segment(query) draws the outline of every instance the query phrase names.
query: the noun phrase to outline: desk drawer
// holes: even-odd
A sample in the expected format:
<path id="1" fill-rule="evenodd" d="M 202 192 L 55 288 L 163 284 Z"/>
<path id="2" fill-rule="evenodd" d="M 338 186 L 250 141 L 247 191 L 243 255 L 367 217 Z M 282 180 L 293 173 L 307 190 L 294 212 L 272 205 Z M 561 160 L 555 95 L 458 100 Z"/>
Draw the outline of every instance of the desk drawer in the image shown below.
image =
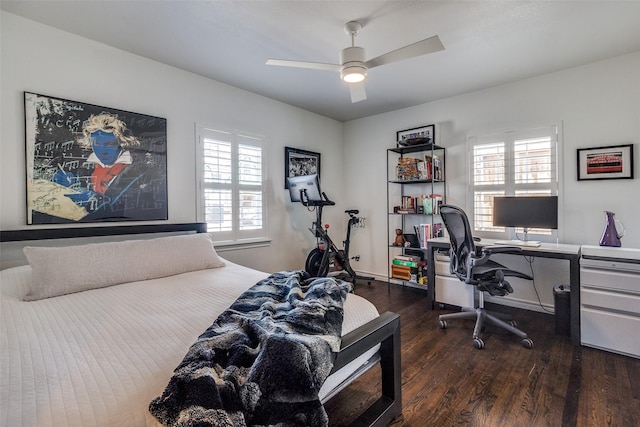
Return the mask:
<path id="1" fill-rule="evenodd" d="M 475 286 L 465 284 L 456 278 L 448 276 L 436 276 L 435 281 L 435 293 L 437 302 L 462 307 L 475 307 Z"/>
<path id="2" fill-rule="evenodd" d="M 606 289 L 596 289 L 583 284 L 581 290 L 581 306 L 605 310 L 609 310 L 619 312 L 624 312 L 633 315 L 640 316 L 640 295 L 634 295 L 623 293 L 612 292 Z"/>
<path id="3" fill-rule="evenodd" d="M 628 272 L 622 272 L 581 267 L 581 282 L 582 286 L 589 286 L 601 289 L 608 289 L 621 291 L 640 295 L 640 274 L 636 274 Z"/>
<path id="4" fill-rule="evenodd" d="M 581 344 L 640 358 L 640 340 L 637 339 L 637 332 L 640 328 L 640 317 L 588 308 L 583 307 L 581 311 Z"/>
<path id="5" fill-rule="evenodd" d="M 435 260 L 435 274 L 438 275 L 448 276 L 452 276 L 450 272 L 450 265 L 449 261 L 445 261 Z"/>

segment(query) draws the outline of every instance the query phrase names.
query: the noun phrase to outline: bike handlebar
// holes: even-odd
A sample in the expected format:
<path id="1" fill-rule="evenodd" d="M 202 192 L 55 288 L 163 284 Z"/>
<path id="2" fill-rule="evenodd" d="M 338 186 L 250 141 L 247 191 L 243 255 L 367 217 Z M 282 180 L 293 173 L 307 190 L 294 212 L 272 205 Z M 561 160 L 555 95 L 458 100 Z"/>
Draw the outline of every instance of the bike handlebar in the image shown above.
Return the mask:
<path id="1" fill-rule="evenodd" d="M 336 203 L 330 200 L 324 192 L 321 193 L 321 200 L 309 200 L 306 194 L 306 190 L 301 190 L 301 195 L 304 195 L 304 197 L 301 197 L 301 203 L 305 206 L 332 206 L 336 204 Z"/>

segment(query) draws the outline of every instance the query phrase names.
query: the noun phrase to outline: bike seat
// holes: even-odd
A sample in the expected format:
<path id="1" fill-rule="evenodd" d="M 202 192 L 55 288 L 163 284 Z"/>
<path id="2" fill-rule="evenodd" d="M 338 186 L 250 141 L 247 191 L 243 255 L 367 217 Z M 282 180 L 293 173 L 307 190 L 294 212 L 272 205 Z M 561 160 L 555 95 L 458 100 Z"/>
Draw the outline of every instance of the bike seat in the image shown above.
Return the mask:
<path id="1" fill-rule="evenodd" d="M 357 215 L 359 212 L 359 210 L 345 210 L 345 213 L 350 214 L 352 214 Z"/>

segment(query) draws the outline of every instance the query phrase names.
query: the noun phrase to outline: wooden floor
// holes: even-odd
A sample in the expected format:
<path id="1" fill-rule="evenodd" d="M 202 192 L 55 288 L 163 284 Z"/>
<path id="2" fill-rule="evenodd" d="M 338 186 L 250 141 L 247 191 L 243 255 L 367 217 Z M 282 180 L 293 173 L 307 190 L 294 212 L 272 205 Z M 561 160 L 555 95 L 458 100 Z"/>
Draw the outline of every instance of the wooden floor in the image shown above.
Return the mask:
<path id="1" fill-rule="evenodd" d="M 447 330 L 439 329 L 437 316 L 449 311 L 441 310 L 427 311 L 424 291 L 392 285 L 389 293 L 386 283 L 375 282 L 370 286 L 358 285 L 355 292 L 373 302 L 380 312 L 391 311 L 401 314 L 403 415 L 390 425 L 395 426 L 506 426 L 578 426 L 640 426 L 640 360 L 590 348 L 571 345 L 568 337 L 556 335 L 553 315 L 498 306 L 498 310 L 513 314 L 519 328 L 525 331 L 534 342 L 533 350 L 522 347 L 519 338 L 489 325 L 483 336 L 487 347 L 481 350 L 473 349 L 472 341 L 473 322 L 464 320 L 449 321 Z M 349 425 L 363 409 L 379 397 L 379 368 L 375 367 L 325 405 L 332 426 Z M 637 331 L 628 339 L 640 339 Z"/>

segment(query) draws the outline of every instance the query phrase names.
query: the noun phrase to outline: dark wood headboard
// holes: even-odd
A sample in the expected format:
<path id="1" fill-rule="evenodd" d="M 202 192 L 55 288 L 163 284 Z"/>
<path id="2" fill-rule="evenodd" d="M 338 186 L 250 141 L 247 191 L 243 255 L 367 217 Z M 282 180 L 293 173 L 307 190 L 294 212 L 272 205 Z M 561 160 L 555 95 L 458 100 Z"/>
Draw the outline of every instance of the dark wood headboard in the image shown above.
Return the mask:
<path id="1" fill-rule="evenodd" d="M 62 228 L 14 230 L 0 231 L 0 242 L 11 242 L 33 240 L 42 240 L 87 237 L 154 233 L 164 233 L 192 231 L 198 233 L 204 233 L 208 230 L 206 223 L 185 223 L 181 224 L 164 224 L 142 225 L 111 226 L 99 227 L 74 227 Z"/>

